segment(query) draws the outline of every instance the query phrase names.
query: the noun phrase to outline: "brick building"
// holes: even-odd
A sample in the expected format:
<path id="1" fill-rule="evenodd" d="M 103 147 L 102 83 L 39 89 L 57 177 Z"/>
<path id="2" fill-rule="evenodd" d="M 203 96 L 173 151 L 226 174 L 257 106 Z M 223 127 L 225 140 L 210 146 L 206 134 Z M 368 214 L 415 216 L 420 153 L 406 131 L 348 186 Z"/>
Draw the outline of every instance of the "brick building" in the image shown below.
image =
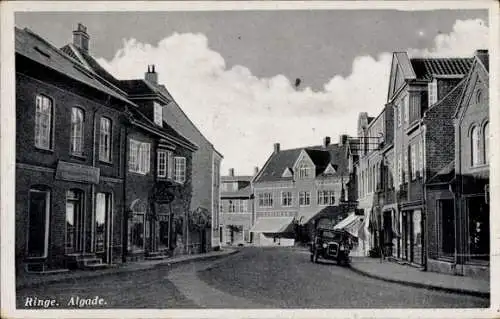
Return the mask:
<path id="1" fill-rule="evenodd" d="M 250 230 L 253 224 L 254 214 L 254 199 L 251 181 L 253 176 L 234 175 L 234 169 L 230 169 L 228 175 L 221 178 L 220 213 L 221 241 L 222 245 L 234 245 L 248 243 L 252 241 Z"/>
<path id="2" fill-rule="evenodd" d="M 394 114 L 394 132 L 392 154 L 388 161 L 393 166 L 395 189 L 393 199 L 385 196 L 383 205 L 379 204 L 381 219 L 379 226 L 383 240 L 381 241 L 386 249 L 386 253 L 413 264 L 420 265 L 425 265 L 425 215 L 423 211 L 425 203 L 424 191 L 426 178 L 434 175 L 449 163 L 445 160 L 439 163 L 439 154 L 433 154 L 429 152 L 427 140 L 433 134 L 426 134 L 422 121 L 424 112 L 446 96 L 460 81 L 467 73 L 473 60 L 469 58 L 409 58 L 405 52 L 396 52 L 393 56 L 388 96 L 388 105 L 392 106 Z"/>
<path id="3" fill-rule="evenodd" d="M 316 225 L 328 224 L 332 226 L 346 216 L 348 212 L 347 206 L 343 205 L 345 201 L 346 184 L 348 180 L 348 171 L 346 153 L 348 136 L 342 134 L 338 144 L 330 144 L 330 137 L 325 137 L 323 145 L 285 150 L 281 150 L 279 142 L 275 144 L 273 152 L 261 170 L 253 180 L 255 200 L 255 222 L 252 230 L 255 243 L 259 245 L 292 244 L 295 237 L 294 222 L 303 226 L 305 233 L 310 235 Z M 287 237 L 287 240 L 281 239 Z"/>
<path id="4" fill-rule="evenodd" d="M 447 127 L 446 130 L 449 140 L 454 140 L 454 148 L 446 149 L 442 142 L 437 145 L 451 155 L 447 165 L 432 178 L 427 184 L 429 221 L 429 255 L 428 268 L 432 270 L 456 274 L 482 277 L 487 278 L 489 274 L 489 250 L 490 246 L 489 221 L 489 114 L 489 67 L 488 52 L 484 50 L 477 50 L 470 71 L 465 79 L 450 93 L 448 114 L 453 121 L 454 127 Z"/>
<path id="5" fill-rule="evenodd" d="M 171 101 L 163 88 L 156 85 L 154 67 L 149 69 L 144 80 L 119 81 L 103 69 L 89 54 L 89 37 L 85 27 L 79 24 L 73 35 L 73 43 L 58 49 L 29 30 L 16 29 L 16 123 L 18 128 L 16 139 L 16 264 L 18 270 L 43 271 L 74 267 L 97 268 L 113 263 L 144 258 L 163 258 L 166 254 L 201 252 L 210 249 L 211 219 L 209 210 L 198 209 L 191 211 L 193 156 L 198 147 L 174 129 L 165 121 L 163 110 Z M 209 200 L 213 201 L 214 196 L 211 192 Z"/>
<path id="6" fill-rule="evenodd" d="M 28 29 L 15 28 L 16 69 L 16 196 L 16 263 L 18 270 L 41 271 L 73 266 L 78 261 L 90 266 L 117 261 L 121 259 L 123 205 L 124 201 L 123 193 L 122 136 L 121 128 L 125 120 L 122 115 L 126 107 L 136 107 L 124 95 L 104 85 L 77 62 Z"/>

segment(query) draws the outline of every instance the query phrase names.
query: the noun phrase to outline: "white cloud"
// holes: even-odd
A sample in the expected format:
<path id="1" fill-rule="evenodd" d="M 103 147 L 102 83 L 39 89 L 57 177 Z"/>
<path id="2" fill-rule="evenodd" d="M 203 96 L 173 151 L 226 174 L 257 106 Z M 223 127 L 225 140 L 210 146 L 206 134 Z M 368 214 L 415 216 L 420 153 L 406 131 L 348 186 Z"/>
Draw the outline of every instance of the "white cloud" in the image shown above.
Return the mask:
<path id="1" fill-rule="evenodd" d="M 331 136 L 334 143 L 341 133 L 355 134 L 358 112 L 365 111 L 374 116 L 382 110 L 386 97 L 391 58 L 391 53 L 382 53 L 377 57 L 363 56 L 354 58 L 351 75 L 345 77 L 334 75 L 321 92 L 315 92 L 308 87 L 297 92 L 288 78 L 282 75 L 266 78 L 257 78 L 245 66 L 235 66 L 228 69 L 222 56 L 208 47 L 208 39 L 202 34 L 176 34 L 162 40 L 155 46 L 138 42 L 134 39 L 124 41 L 123 47 L 110 62 L 99 58 L 100 63 L 118 78 L 139 78 L 143 76 L 147 64 L 154 63 L 159 74 L 159 82 L 165 84 L 176 100 L 190 118 L 224 155 L 223 170 L 234 166 L 239 174 L 252 173 L 252 166 L 262 166 L 272 150 L 272 143 L 280 142 L 283 149 L 321 143 L 323 136 Z M 463 55 L 470 56 L 476 48 L 485 48 L 488 29 L 481 20 L 456 21 L 452 33 L 435 37 L 435 47 L 428 50 L 407 50 L 413 55 L 435 56 L 442 55 L 454 56 Z"/>

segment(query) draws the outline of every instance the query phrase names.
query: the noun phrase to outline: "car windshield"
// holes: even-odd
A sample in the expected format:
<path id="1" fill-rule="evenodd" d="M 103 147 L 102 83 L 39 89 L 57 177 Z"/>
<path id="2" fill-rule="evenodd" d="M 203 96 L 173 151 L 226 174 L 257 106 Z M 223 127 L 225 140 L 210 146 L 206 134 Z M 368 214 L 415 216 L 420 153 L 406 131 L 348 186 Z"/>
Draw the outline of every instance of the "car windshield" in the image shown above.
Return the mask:
<path id="1" fill-rule="evenodd" d="M 321 233 L 321 237 L 323 237 L 323 238 L 337 241 L 341 240 L 341 235 L 338 233 L 330 231 L 324 231 Z"/>

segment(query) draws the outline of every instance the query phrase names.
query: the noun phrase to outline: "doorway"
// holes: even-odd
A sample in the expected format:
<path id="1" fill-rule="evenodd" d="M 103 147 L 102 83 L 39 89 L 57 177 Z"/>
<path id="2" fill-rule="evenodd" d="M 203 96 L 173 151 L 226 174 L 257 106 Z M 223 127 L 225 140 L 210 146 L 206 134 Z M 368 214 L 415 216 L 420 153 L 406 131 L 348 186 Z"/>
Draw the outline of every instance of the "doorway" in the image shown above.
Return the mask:
<path id="1" fill-rule="evenodd" d="M 84 248 L 84 215 L 83 192 L 79 190 L 68 190 L 66 197 L 66 217 L 65 240 L 65 250 L 66 254 L 77 253 L 83 252 Z"/>

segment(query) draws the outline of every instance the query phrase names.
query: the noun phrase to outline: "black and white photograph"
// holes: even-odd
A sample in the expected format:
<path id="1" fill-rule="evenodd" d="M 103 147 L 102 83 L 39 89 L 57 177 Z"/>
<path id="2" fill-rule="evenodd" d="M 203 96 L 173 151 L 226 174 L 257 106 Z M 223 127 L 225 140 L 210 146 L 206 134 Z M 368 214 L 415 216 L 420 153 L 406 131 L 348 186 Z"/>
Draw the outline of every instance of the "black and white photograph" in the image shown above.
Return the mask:
<path id="1" fill-rule="evenodd" d="M 499 315 L 497 281 L 499 220 L 495 213 L 499 184 L 496 170 L 498 159 L 498 79 L 498 4 L 494 1 L 450 1 L 282 2 L 278 1 L 120 2 L 37 2 L 9 1 L 2 3 L 2 107 L 1 112 L 2 296 L 2 318 L 72 317 L 259 318 L 357 318 L 380 317 L 492 318 Z"/>

